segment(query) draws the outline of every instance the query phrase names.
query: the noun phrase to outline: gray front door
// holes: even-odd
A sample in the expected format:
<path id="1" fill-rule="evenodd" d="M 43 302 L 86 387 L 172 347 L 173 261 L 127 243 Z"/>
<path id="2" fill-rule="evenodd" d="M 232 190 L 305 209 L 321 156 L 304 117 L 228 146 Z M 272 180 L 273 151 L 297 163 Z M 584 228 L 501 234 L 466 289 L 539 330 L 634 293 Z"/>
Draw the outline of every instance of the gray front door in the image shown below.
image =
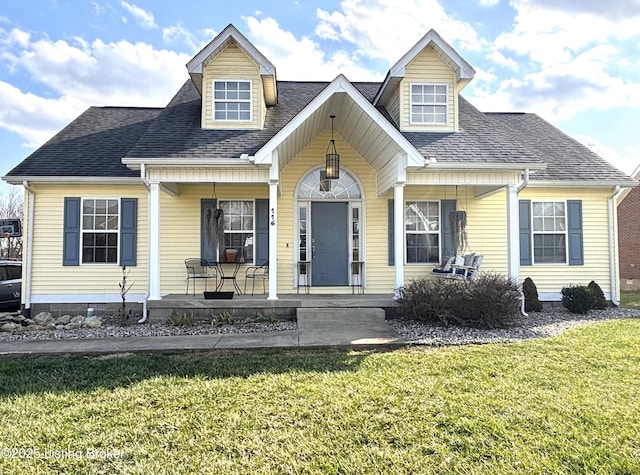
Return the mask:
<path id="1" fill-rule="evenodd" d="M 312 265 L 311 269 L 312 277 L 311 281 L 313 286 L 347 286 L 349 262 L 348 249 L 348 204 L 339 202 L 316 202 L 311 204 L 312 246 Z"/>

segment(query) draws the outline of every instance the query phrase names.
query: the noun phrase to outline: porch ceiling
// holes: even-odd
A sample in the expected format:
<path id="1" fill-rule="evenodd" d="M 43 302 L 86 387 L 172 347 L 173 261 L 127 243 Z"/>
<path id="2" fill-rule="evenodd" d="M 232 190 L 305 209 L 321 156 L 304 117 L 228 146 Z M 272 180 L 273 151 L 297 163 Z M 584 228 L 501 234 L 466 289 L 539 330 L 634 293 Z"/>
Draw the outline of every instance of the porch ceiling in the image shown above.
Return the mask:
<path id="1" fill-rule="evenodd" d="M 383 127 L 348 94 L 344 92 L 336 92 L 316 109 L 277 146 L 279 164 L 279 168 L 283 170 L 322 130 L 331 129 L 330 115 L 335 115 L 334 130 L 366 161 L 376 170 L 380 169 L 397 154 L 403 151 L 402 147 L 385 131 Z"/>

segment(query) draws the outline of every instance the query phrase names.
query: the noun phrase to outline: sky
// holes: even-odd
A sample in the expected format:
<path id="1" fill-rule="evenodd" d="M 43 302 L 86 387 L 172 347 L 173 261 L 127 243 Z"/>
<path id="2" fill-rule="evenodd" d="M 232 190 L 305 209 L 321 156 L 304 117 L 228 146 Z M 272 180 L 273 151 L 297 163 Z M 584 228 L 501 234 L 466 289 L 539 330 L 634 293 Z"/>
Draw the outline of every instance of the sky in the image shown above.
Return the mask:
<path id="1" fill-rule="evenodd" d="M 640 0 L 326 0 L 318 1 L 268 0 L 159 2 L 155 0 L 4 0 L 0 6 L 0 177 L 6 173 L 90 106 L 165 106 L 188 77 L 185 63 L 231 22 L 276 66 L 278 80 L 332 80 L 340 73 L 352 81 L 382 81 L 387 71 L 433 27 L 476 71 L 475 78 L 461 94 L 482 111 L 533 112 L 588 146 L 622 170 L 631 174 L 640 162 Z M 10 187 L 0 184 L 0 194 Z"/>

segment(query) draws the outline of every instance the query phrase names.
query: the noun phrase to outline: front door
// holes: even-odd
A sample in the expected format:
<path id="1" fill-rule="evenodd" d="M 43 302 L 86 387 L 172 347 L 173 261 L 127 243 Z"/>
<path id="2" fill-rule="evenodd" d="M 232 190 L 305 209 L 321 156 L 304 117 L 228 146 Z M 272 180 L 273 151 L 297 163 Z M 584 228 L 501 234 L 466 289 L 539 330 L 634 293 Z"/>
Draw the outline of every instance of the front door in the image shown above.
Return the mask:
<path id="1" fill-rule="evenodd" d="M 348 277 L 349 263 L 348 238 L 348 202 L 315 202 L 311 204 L 312 260 L 311 272 L 312 276 L 311 282 L 313 286 L 347 286 L 349 281 Z"/>

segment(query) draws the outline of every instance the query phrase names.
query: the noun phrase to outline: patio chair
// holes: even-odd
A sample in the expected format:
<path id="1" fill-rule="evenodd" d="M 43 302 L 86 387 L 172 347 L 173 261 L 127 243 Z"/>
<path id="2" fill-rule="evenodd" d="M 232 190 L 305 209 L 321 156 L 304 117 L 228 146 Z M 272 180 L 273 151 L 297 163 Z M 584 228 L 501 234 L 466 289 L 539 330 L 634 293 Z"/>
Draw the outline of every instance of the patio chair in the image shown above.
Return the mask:
<path id="1" fill-rule="evenodd" d="M 187 273 L 187 287 L 185 295 L 188 295 L 189 286 L 189 282 L 193 280 L 193 295 L 195 296 L 196 280 L 204 280 L 205 286 L 205 292 L 207 289 L 207 281 L 210 279 L 215 279 L 217 289 L 217 270 L 215 266 L 210 264 L 207 260 L 198 258 L 188 258 L 184 260 Z"/>
<path id="2" fill-rule="evenodd" d="M 247 268 L 245 272 L 244 292 L 246 295 L 247 289 L 247 283 L 250 279 L 252 282 L 252 286 L 251 295 L 254 295 L 255 281 L 258 279 L 262 280 L 263 288 L 263 293 L 266 293 L 265 281 L 268 281 L 269 275 L 269 263 L 267 260 L 265 263 L 259 266 L 251 266 Z"/>

